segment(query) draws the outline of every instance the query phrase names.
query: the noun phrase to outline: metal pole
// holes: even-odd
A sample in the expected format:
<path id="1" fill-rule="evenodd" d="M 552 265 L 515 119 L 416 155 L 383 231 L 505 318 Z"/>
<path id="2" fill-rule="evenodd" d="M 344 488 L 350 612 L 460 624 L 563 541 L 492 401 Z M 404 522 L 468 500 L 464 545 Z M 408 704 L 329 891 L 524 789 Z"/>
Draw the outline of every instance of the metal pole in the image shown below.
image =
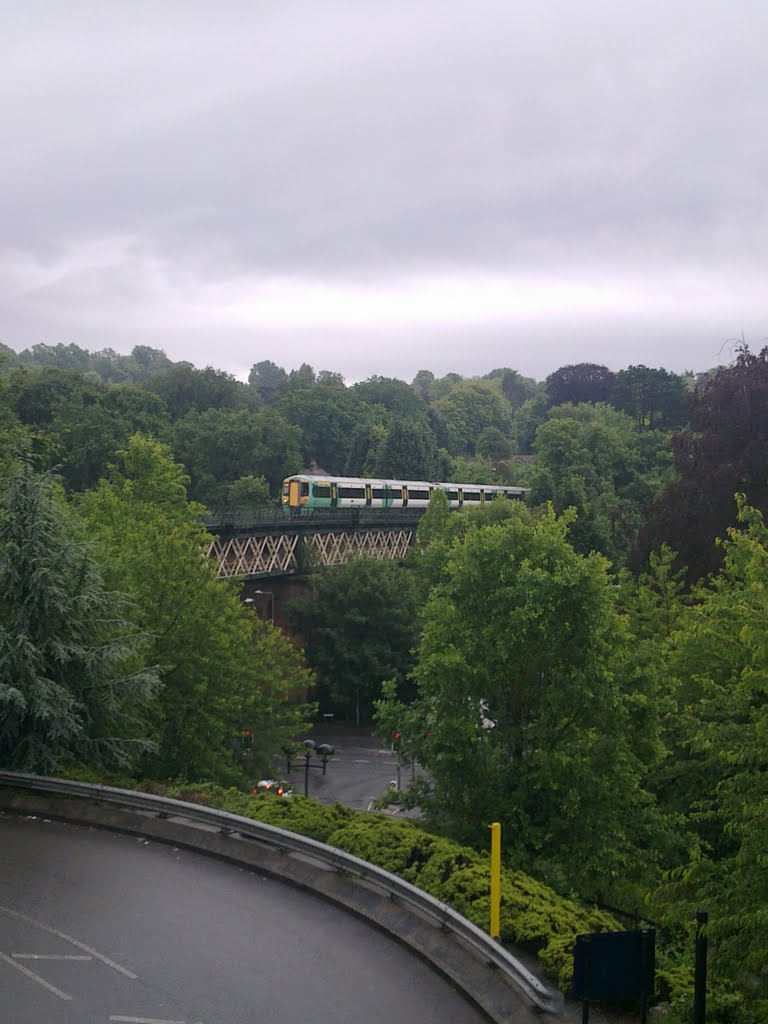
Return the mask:
<path id="1" fill-rule="evenodd" d="M 309 776 L 310 760 L 311 754 L 307 753 L 305 756 L 304 786 L 304 793 L 305 797 L 308 797 L 309 781 Z"/>
<path id="2" fill-rule="evenodd" d="M 584 989 L 582 997 L 582 1024 L 588 1024 L 589 1020 L 589 999 L 591 991 L 592 950 L 591 936 L 586 936 L 584 940 Z"/>
<path id="3" fill-rule="evenodd" d="M 489 933 L 491 938 L 498 939 L 500 935 L 500 920 L 501 874 L 501 826 L 500 822 L 494 822 L 489 827 L 491 831 L 491 865 L 490 888 L 490 926 Z"/>
<path id="4" fill-rule="evenodd" d="M 649 961 L 649 932 L 646 928 L 641 931 L 641 968 L 642 982 L 641 1005 L 641 1024 L 647 1024 L 647 1000 L 648 994 L 646 985 L 648 973 Z"/>
<path id="5" fill-rule="evenodd" d="M 696 920 L 695 961 L 693 1024 L 705 1024 L 706 1002 L 707 963 L 707 940 L 706 927 L 708 920 L 708 913 L 704 911 L 696 911 Z"/>

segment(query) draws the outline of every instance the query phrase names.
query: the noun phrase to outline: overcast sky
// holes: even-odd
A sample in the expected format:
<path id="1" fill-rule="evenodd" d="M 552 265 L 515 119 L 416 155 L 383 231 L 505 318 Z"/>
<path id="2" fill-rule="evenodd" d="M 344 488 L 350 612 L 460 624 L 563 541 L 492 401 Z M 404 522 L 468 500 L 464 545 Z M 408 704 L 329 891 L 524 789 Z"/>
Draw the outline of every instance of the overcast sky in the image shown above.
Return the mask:
<path id="1" fill-rule="evenodd" d="M 290 370 L 303 362 L 358 380 L 375 373 L 410 379 L 419 368 L 474 375 L 507 365 L 539 380 L 564 363 L 594 361 L 618 369 L 634 363 L 700 371 L 729 360 L 737 335 L 758 350 L 768 339 L 768 4 L 761 0 L 89 0 L 0 0 L 0 340 L 18 350 L 39 342 L 128 351 L 137 343 L 162 348 L 172 357 L 246 376 L 253 363 L 268 358 Z"/>

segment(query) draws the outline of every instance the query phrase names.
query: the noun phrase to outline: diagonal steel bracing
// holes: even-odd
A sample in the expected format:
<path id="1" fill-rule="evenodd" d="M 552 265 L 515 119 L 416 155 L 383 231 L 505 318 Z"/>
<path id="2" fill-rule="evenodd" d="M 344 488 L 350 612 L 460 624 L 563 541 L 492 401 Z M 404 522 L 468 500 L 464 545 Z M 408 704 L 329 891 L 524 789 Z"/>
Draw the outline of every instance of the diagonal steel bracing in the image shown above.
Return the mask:
<path id="1" fill-rule="evenodd" d="M 404 558 L 413 539 L 416 526 L 402 526 L 398 528 L 377 528 L 349 531 L 340 530 L 311 532 L 306 530 L 230 537 L 217 537 L 210 543 L 208 555 L 217 562 L 221 578 L 287 574 L 304 570 L 312 566 L 340 565 L 349 558 L 360 555 L 382 559 L 398 560 Z"/>

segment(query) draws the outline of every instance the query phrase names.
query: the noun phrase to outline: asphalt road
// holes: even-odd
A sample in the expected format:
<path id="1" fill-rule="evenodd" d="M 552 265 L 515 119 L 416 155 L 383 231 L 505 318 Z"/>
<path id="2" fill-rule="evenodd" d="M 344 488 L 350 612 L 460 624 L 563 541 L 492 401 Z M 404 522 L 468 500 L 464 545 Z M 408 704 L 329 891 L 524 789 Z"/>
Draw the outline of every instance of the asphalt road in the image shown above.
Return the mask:
<path id="1" fill-rule="evenodd" d="M 321 725 L 311 730 L 307 735 L 318 743 L 329 743 L 335 747 L 335 754 L 328 764 L 325 776 L 321 773 L 319 757 L 312 758 L 308 781 L 308 795 L 326 803 L 339 802 L 353 809 L 368 810 L 373 802 L 385 794 L 392 783 L 397 780 L 397 757 L 381 739 L 370 735 L 366 730 L 343 726 Z M 299 758 L 291 773 L 286 773 L 284 764 L 276 769 L 295 791 L 304 794 L 304 758 Z M 401 786 L 406 788 L 411 776 L 410 767 L 401 769 Z"/>
<path id="2" fill-rule="evenodd" d="M 300 890 L 207 857 L 130 837 L 76 826 L 0 815 L 0 1020 L 5 1024 L 292 1024 L 446 1024 L 481 1024 L 486 1018 L 413 954 L 367 924 Z"/>

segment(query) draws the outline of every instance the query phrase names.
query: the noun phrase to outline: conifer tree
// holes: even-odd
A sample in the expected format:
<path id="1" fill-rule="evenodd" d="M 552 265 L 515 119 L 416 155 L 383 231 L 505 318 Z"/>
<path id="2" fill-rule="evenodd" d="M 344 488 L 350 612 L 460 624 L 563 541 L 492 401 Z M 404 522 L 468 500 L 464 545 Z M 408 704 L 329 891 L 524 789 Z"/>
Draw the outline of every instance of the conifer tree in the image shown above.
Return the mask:
<path id="1" fill-rule="evenodd" d="M 2 480 L 0 491 L 0 763 L 12 769 L 53 772 L 70 763 L 129 766 L 148 745 L 141 737 L 136 715 L 150 698 L 158 679 L 154 671 L 144 667 L 141 653 L 145 640 L 129 620 L 125 598 L 107 590 L 91 550 L 76 522 L 72 519 L 51 475 L 38 473 L 28 457 Z"/>

